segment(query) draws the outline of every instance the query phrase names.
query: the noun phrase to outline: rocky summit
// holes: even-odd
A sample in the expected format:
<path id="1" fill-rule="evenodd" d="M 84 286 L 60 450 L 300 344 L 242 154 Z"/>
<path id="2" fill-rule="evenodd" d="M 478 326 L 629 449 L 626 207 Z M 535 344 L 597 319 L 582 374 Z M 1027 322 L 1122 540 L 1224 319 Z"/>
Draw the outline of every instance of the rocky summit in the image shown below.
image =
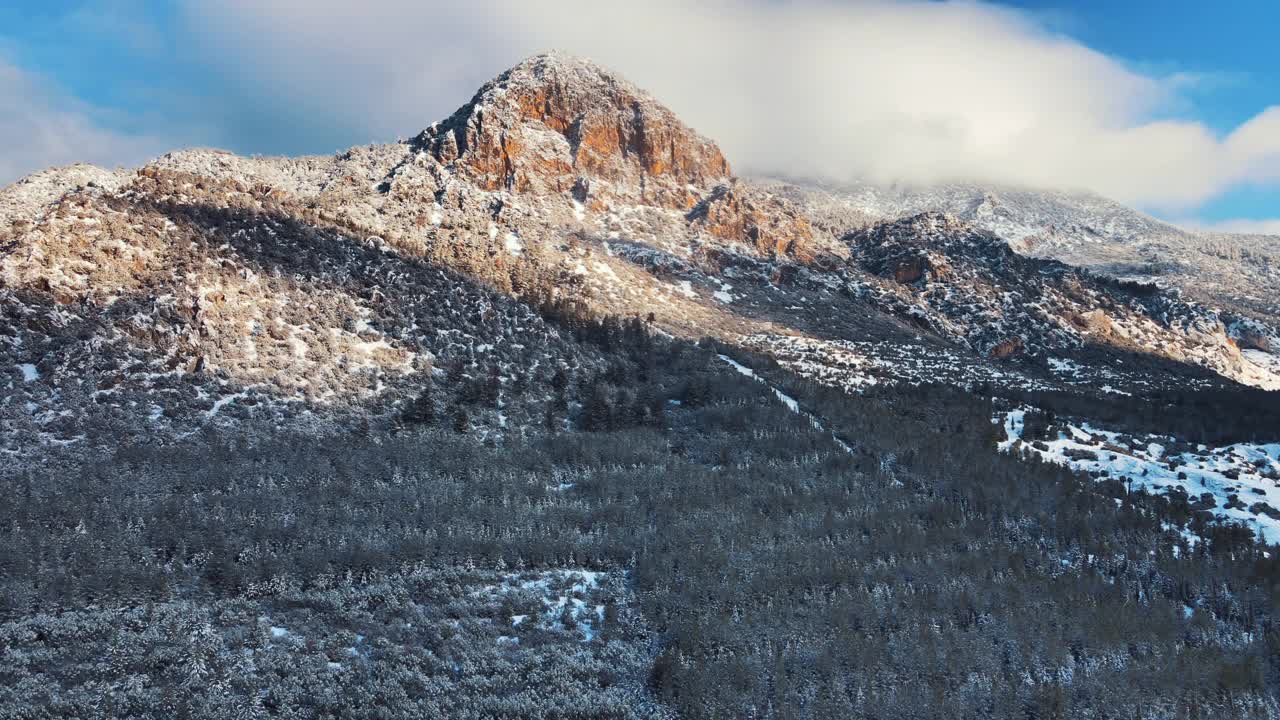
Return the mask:
<path id="1" fill-rule="evenodd" d="M 613 198 L 687 211 L 699 200 L 687 186 L 706 188 L 730 179 L 730 169 L 718 147 L 683 124 L 671 111 L 631 84 L 590 62 L 549 53 L 520 64 L 483 86 L 473 99 L 449 118 L 427 129 L 412 141 L 442 163 L 451 165 L 482 189 L 572 195 L 597 210 L 607 209 Z"/>

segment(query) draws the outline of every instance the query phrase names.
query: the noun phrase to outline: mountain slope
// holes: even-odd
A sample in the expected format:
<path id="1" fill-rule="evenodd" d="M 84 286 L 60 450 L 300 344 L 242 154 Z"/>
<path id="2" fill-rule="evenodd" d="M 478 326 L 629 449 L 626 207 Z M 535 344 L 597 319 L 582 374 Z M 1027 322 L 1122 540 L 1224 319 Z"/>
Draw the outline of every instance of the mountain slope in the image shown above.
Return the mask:
<path id="1" fill-rule="evenodd" d="M 1021 254 L 1054 259 L 1116 277 L 1148 281 L 1175 288 L 1200 301 L 1219 306 L 1236 314 L 1276 324 L 1280 309 L 1275 300 L 1280 290 L 1280 238 L 1193 231 L 1169 224 L 1088 192 L 1047 191 L 964 184 L 945 184 L 931 187 L 856 185 L 830 186 L 764 180 L 760 185 L 796 200 L 811 211 L 849 229 L 866 223 L 896 219 L 930 211 L 948 213 L 999 236 Z"/>

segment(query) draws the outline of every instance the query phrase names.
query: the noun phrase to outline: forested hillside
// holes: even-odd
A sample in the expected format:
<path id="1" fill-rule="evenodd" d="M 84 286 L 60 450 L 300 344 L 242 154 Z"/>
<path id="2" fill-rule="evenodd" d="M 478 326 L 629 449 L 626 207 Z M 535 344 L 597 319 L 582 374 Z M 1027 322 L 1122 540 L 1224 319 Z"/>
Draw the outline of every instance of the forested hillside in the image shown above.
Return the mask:
<path id="1" fill-rule="evenodd" d="M 1280 636 L 1275 627 L 1277 559 L 1239 532 L 1211 529 L 1192 545 L 1169 524 L 1184 521 L 1164 501 L 996 452 L 991 403 L 938 385 L 851 397 L 793 381 L 787 391 L 853 443 L 848 451 L 761 385 L 734 372 L 713 349 L 637 336 L 604 340 L 618 376 L 593 382 L 571 426 L 490 448 L 442 417 L 421 417 L 390 436 L 261 436 L 223 445 L 213 439 L 165 449 L 139 444 L 93 462 L 66 452 L 4 480 L 3 608 L 5 714 L 15 717 L 228 717 L 313 716 L 706 717 L 1274 717 Z M 631 393 L 654 402 L 637 413 Z"/>

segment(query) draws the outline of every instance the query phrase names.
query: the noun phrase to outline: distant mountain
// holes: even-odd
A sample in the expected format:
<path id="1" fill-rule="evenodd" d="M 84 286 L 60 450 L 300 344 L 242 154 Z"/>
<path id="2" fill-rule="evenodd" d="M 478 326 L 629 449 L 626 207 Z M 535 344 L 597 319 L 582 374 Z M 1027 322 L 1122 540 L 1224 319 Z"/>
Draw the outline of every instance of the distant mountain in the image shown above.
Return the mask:
<path id="1" fill-rule="evenodd" d="M 859 184 L 840 186 L 760 180 L 761 186 L 793 199 L 829 222 L 862 224 L 900 218 L 924 212 L 946 212 L 998 236 L 1021 254 L 1054 259 L 1114 276 L 1176 287 L 1191 297 L 1275 324 L 1280 308 L 1280 237 L 1192 231 L 1172 225 L 1092 193 L 1032 190 L 968 184 L 946 184 L 924 187 Z"/>

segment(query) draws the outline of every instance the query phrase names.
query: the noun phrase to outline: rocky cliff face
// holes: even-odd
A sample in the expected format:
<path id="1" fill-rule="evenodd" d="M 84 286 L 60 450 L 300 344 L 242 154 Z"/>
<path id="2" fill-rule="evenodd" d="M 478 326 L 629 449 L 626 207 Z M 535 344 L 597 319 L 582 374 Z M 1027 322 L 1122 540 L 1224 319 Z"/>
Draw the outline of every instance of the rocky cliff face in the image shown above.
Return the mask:
<path id="1" fill-rule="evenodd" d="M 477 95 L 448 119 L 423 131 L 413 142 L 484 189 L 545 194 L 573 192 L 579 200 L 601 209 L 619 200 L 681 210 L 691 209 L 699 197 L 687 187 L 708 188 L 729 180 L 730 168 L 718 147 L 683 124 L 672 112 L 630 83 L 589 62 L 549 53 L 521 63 L 481 88 Z"/>
<path id="2" fill-rule="evenodd" d="M 609 213 L 637 205 L 684 212 L 718 238 L 748 244 L 760 251 L 809 257 L 812 234 L 809 225 L 788 202 L 743 188 L 733 188 L 730 167 L 717 145 L 688 127 L 650 95 L 594 63 L 553 53 L 530 58 L 483 86 L 473 99 L 444 121 L 424 130 L 411 144 L 482 190 L 538 195 L 569 195 L 584 211 Z"/>
<path id="3" fill-rule="evenodd" d="M 1148 353 L 1207 367 L 1229 377 L 1244 378 L 1247 367 L 1218 312 L 1159 291 L 1152 285 L 1120 282 L 1060 263 L 1021 256 L 1000 238 L 955 217 L 938 213 L 926 213 L 852 233 L 845 238 L 851 249 L 852 261 L 882 282 L 870 284 L 856 275 L 850 280 L 857 293 L 875 297 L 888 309 L 901 302 L 898 312 L 968 345 L 973 351 L 1001 361 L 1022 356 L 1049 356 L 1097 346 Z"/>

